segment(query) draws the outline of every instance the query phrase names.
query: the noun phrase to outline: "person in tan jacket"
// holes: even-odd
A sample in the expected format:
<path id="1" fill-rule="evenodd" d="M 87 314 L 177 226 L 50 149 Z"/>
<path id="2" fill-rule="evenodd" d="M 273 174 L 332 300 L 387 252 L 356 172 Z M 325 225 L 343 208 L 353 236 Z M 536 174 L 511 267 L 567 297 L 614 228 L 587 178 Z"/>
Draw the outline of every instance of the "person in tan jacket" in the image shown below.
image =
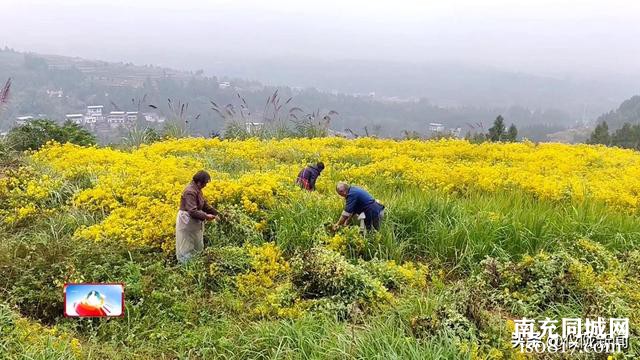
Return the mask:
<path id="1" fill-rule="evenodd" d="M 177 215 L 176 224 L 176 255 L 177 259 L 180 263 L 184 263 L 196 253 L 203 250 L 204 245 L 203 241 L 204 227 L 204 222 L 216 219 L 218 215 L 218 211 L 207 203 L 204 197 L 202 190 L 211 180 L 210 175 L 206 172 L 201 170 L 194 175 L 192 180 L 184 190 L 181 197 L 179 210 Z"/>

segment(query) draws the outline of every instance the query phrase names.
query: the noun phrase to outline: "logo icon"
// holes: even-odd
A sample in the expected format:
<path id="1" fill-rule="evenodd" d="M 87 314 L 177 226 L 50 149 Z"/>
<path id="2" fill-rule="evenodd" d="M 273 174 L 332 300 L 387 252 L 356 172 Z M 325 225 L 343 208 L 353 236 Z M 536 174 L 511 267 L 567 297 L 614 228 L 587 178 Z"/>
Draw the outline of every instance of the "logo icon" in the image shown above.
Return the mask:
<path id="1" fill-rule="evenodd" d="M 124 316 L 124 285 L 112 283 L 72 283 L 64 285 L 64 315 L 67 317 L 115 317 Z"/>

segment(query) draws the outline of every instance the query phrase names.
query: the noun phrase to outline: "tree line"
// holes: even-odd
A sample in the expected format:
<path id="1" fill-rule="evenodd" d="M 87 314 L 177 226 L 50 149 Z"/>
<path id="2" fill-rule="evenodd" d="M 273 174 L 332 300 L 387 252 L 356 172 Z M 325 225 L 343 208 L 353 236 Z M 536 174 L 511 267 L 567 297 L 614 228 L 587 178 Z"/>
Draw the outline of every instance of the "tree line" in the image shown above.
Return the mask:
<path id="1" fill-rule="evenodd" d="M 507 130 L 503 116 L 499 115 L 494 121 L 493 125 L 489 128 L 487 133 L 479 132 L 473 133 L 469 132 L 464 138 L 475 143 L 488 141 L 493 142 L 516 142 L 518 137 L 518 131 L 516 126 L 512 123 Z"/>
<path id="2" fill-rule="evenodd" d="M 196 135 L 206 135 L 213 131 L 223 131 L 226 124 L 210 108 L 210 99 L 222 104 L 232 103 L 239 92 L 249 104 L 259 111 L 268 97 L 278 88 L 282 97 L 294 97 L 297 106 L 318 112 L 336 110 L 341 116 L 332 118 L 331 129 L 343 132 L 347 129 L 387 137 L 402 137 L 403 130 L 427 133 L 430 121 L 441 123 L 450 128 L 467 128 L 466 124 L 475 119 L 493 118 L 498 110 L 519 127 L 522 135 L 534 140 L 544 140 L 544 134 L 554 130 L 542 124 L 567 126 L 567 114 L 549 109 L 534 111 L 513 105 L 507 109 L 483 108 L 470 106 L 452 107 L 440 107 L 424 98 L 410 101 L 385 101 L 371 97 L 327 93 L 312 88 L 300 89 L 264 86 L 257 82 L 238 79 L 220 79 L 200 73 L 184 74 L 179 77 L 148 77 L 138 86 L 113 86 L 82 72 L 73 65 L 63 68 L 50 66 L 45 58 L 35 55 L 4 52 L 5 58 L 12 58 L 10 66 L 0 66 L 0 79 L 11 77 L 15 78 L 13 98 L 0 122 L 0 127 L 7 129 L 13 125 L 13 120 L 16 116 L 46 114 L 49 119 L 63 119 L 66 113 L 84 112 L 86 105 L 104 105 L 106 112 L 113 110 L 137 110 L 138 99 L 147 98 L 143 108 L 150 104 L 158 107 L 152 110 L 168 118 L 172 118 L 172 112 L 166 104 L 168 98 L 189 103 L 188 112 L 190 131 Z M 123 74 L 135 74 L 140 67 L 98 62 L 94 65 L 115 78 Z M 65 94 L 61 98 L 48 96 L 47 89 L 63 89 Z M 219 88 L 221 80 L 230 81 L 231 87 Z"/>
<path id="3" fill-rule="evenodd" d="M 615 146 L 629 149 L 640 150 L 640 124 L 625 123 L 622 127 L 612 132 L 609 131 L 609 127 L 606 121 L 603 121 L 596 126 L 587 142 L 590 144 L 600 144 L 610 146 Z"/>

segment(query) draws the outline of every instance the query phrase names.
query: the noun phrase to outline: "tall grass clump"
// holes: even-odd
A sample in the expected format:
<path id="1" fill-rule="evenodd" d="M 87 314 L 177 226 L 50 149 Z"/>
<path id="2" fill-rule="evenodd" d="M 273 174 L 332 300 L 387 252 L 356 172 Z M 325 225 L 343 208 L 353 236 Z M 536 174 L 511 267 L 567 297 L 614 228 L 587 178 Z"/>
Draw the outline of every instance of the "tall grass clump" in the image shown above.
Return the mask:
<path id="1" fill-rule="evenodd" d="M 291 105 L 292 97 L 284 98 L 279 92 L 277 88 L 272 95 L 267 98 L 262 112 L 254 111 L 249 105 L 243 96 L 237 93 L 237 102 L 222 106 L 211 100 L 212 109 L 225 123 L 224 138 L 245 140 L 250 138 L 275 139 L 281 139 L 294 137 L 311 138 L 328 136 L 332 118 L 340 114 L 333 110 L 323 112 L 319 109 L 309 112 L 300 107 Z"/>

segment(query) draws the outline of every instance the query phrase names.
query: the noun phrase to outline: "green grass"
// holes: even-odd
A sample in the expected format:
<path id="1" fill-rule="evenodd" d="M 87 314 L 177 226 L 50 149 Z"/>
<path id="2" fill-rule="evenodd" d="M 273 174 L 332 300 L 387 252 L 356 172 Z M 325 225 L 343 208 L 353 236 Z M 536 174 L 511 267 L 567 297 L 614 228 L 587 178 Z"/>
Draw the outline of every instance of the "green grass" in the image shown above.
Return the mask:
<path id="1" fill-rule="evenodd" d="M 524 254 L 558 250 L 583 237 L 598 241 L 612 250 L 625 251 L 637 248 L 640 243 L 640 223 L 635 215 L 615 212 L 603 204 L 592 203 L 570 204 L 541 201 L 525 194 L 505 193 L 492 194 L 472 193 L 456 196 L 413 190 L 391 193 L 382 188 L 373 187 L 372 192 L 386 204 L 386 215 L 380 233 L 381 239 L 375 243 L 375 247 L 368 249 L 370 257 L 375 257 L 400 261 L 422 259 L 441 262 L 451 266 L 469 269 L 487 256 L 496 256 L 516 258 Z M 289 250 L 311 247 L 315 238 L 324 231 L 323 224 L 335 222 L 341 210 L 341 197 L 330 193 L 329 198 L 318 202 L 316 194 L 311 194 L 302 202 L 283 202 L 271 214 L 273 231 L 278 244 Z"/>
<path id="2" fill-rule="evenodd" d="M 370 184 L 371 192 L 387 206 L 387 215 L 379 234 L 368 239 L 363 257 L 426 262 L 435 271 L 426 291 L 403 294 L 396 303 L 377 312 L 362 314 L 345 321 L 329 313 L 312 313 L 294 320 L 254 319 L 238 307 L 231 288 L 213 289 L 208 282 L 206 264 L 198 260 L 182 267 L 155 249 L 128 249 L 116 244 L 99 244 L 73 239 L 72 234 L 79 227 L 99 220 L 90 213 L 66 209 L 19 228 L 0 228 L 0 301 L 4 304 L 0 316 L 4 329 L 18 316 L 33 322 L 56 327 L 62 332 L 81 340 L 85 357 L 93 359 L 145 358 L 150 359 L 194 358 L 261 359 L 443 359 L 468 358 L 469 354 L 461 351 L 461 341 L 479 342 L 479 333 L 498 335 L 496 328 L 478 329 L 462 335 L 447 330 L 424 336 L 418 335 L 411 320 L 437 315 L 439 310 L 458 306 L 460 314 L 468 304 L 474 302 L 473 293 L 476 276 L 484 271 L 480 262 L 488 256 L 517 262 L 525 254 L 572 252 L 576 239 L 588 238 L 601 244 L 622 260 L 640 245 L 640 225 L 636 215 L 616 212 L 604 205 L 592 202 L 574 203 L 541 201 L 520 193 L 507 192 L 492 194 L 474 193 L 451 195 L 407 189 L 400 191 L 387 188 L 382 184 Z M 336 220 L 343 200 L 333 193 L 325 194 L 305 194 L 302 202 L 285 199 L 268 213 L 269 229 L 263 239 L 274 240 L 290 256 L 312 247 L 326 232 L 324 225 Z M 62 292 L 54 280 L 66 278 L 70 281 L 124 281 L 127 285 L 126 317 L 112 320 L 62 319 Z M 70 358 L 69 348 L 56 349 L 49 340 L 33 347 L 13 332 L 0 340 L 0 350 L 9 358 Z M 584 305 L 577 298 L 549 305 L 539 316 L 583 315 Z M 54 198 L 51 206 L 60 206 L 84 179 L 67 185 Z M 211 239 L 214 246 L 227 243 L 225 239 Z M 517 308 L 501 310 L 517 317 Z M 497 312 L 488 306 L 484 312 Z"/>

